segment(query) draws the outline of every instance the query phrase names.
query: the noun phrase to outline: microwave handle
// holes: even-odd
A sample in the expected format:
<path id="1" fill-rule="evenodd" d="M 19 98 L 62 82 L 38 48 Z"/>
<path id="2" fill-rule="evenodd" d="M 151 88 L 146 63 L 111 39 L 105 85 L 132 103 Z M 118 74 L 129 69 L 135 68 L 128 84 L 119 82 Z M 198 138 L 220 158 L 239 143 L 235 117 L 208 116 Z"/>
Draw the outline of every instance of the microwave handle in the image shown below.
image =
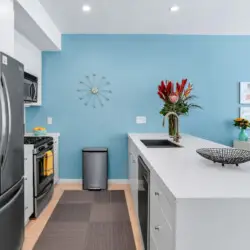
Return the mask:
<path id="1" fill-rule="evenodd" d="M 34 83 L 31 84 L 30 93 L 32 100 L 35 98 L 36 94 L 37 93 L 36 88 Z M 31 92 L 32 92 L 32 93 L 31 94 Z"/>

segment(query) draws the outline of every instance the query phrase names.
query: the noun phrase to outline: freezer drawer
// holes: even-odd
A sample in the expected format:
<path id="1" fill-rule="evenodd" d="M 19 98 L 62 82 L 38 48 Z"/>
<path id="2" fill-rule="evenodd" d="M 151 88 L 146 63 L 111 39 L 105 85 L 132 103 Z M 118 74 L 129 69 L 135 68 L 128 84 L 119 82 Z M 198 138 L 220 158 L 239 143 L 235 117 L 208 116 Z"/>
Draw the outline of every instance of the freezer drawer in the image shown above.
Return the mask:
<path id="1" fill-rule="evenodd" d="M 0 249 L 9 250 L 21 250 L 24 238 L 24 188 L 23 179 L 13 187 L 0 197 Z"/>

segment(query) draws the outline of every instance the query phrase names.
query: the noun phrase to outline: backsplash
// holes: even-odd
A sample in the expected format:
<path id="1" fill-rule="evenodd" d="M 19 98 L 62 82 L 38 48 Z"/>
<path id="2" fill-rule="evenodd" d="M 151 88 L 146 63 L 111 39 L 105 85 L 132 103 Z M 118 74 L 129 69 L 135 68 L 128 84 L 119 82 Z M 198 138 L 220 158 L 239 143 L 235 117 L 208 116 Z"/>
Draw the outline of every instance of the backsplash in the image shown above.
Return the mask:
<path id="1" fill-rule="evenodd" d="M 57 132 L 61 133 L 60 142 L 60 178 L 73 179 L 81 178 L 81 152 L 83 147 L 100 146 L 109 148 L 109 179 L 127 179 L 127 132 L 167 132 L 167 128 L 162 128 L 162 118 L 159 112 L 163 104 L 157 94 L 157 87 L 162 79 L 180 80 L 187 77 L 194 85 L 194 94 L 200 98 L 196 101 L 203 107 L 203 110 L 192 110 L 189 116 L 181 118 L 181 131 L 229 145 L 231 145 L 236 132 L 232 124 L 232 119 L 239 115 L 239 81 L 250 81 L 249 65 L 250 51 L 250 36 L 192 36 L 170 35 L 64 35 L 62 51 L 58 52 L 43 52 L 43 83 L 42 90 L 43 98 L 41 107 L 26 108 L 27 132 L 31 131 L 33 127 L 40 126 L 46 127 L 49 132 Z M 90 106 L 86 107 L 76 91 L 79 86 L 79 82 L 87 75 L 91 75 L 94 73 L 101 76 L 106 76 L 112 85 L 112 98 L 102 107 L 98 106 L 95 110 Z M 147 116 L 147 124 L 135 124 L 136 116 Z M 53 125 L 46 125 L 47 116 L 53 117 Z"/>

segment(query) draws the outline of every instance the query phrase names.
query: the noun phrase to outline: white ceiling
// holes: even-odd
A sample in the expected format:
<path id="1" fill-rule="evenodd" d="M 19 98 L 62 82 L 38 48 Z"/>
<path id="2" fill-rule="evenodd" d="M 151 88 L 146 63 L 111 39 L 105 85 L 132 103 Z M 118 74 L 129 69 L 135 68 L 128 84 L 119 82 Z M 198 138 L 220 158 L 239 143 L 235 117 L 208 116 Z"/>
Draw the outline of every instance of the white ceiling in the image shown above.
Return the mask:
<path id="1" fill-rule="evenodd" d="M 71 33 L 75 34 L 79 33 L 112 34 L 250 34 L 250 0 L 39 0 L 62 33 Z M 82 13 L 82 6 L 85 2 L 92 7 L 91 13 Z M 175 4 L 180 5 L 180 11 L 172 14 L 168 9 Z"/>

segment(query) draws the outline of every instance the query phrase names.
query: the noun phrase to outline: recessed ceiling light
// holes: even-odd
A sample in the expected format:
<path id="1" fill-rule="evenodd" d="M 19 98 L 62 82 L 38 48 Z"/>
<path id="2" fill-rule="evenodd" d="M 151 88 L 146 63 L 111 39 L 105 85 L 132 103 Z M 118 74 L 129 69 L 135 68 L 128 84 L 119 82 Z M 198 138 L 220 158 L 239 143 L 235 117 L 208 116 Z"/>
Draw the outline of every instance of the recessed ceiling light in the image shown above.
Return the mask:
<path id="1" fill-rule="evenodd" d="M 175 12 L 179 11 L 180 7 L 177 5 L 173 5 L 170 9 L 171 12 Z"/>
<path id="2" fill-rule="evenodd" d="M 91 6 L 87 5 L 83 5 L 82 8 L 83 11 L 86 12 L 90 12 L 91 10 Z"/>

